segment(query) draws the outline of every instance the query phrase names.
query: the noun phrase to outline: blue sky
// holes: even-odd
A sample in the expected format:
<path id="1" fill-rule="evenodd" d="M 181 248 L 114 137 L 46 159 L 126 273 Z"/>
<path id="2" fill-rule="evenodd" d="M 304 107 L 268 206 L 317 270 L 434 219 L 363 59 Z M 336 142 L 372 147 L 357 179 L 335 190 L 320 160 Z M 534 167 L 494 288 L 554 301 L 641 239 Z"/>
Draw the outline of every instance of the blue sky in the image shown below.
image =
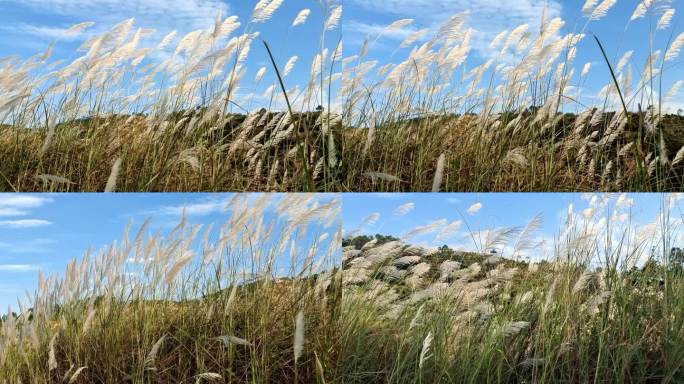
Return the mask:
<path id="1" fill-rule="evenodd" d="M 533 260 L 544 259 L 551 254 L 557 236 L 565 224 L 569 204 L 573 205 L 573 215 L 582 215 L 590 207 L 594 207 L 593 222 L 599 223 L 600 217 L 607 215 L 608 209 L 618 207 L 613 220 L 616 226 L 621 224 L 633 226 L 641 230 L 654 221 L 659 214 L 664 195 L 658 194 L 616 194 L 609 195 L 568 193 L 409 193 L 401 194 L 376 193 L 372 194 L 343 194 L 343 225 L 345 234 L 376 234 L 391 235 L 401 238 L 415 228 L 435 224 L 436 229 L 426 234 L 410 237 L 406 242 L 432 247 L 446 244 L 455 249 L 466 250 L 477 250 L 470 235 L 502 227 L 524 226 L 537 215 L 541 213 L 542 225 L 535 235 L 535 243 L 539 244 L 536 250 L 526 255 Z M 683 207 L 678 195 L 672 201 L 671 217 L 681 238 L 681 219 L 684 215 Z M 445 225 L 453 224 L 454 232 L 438 236 Z M 683 237 L 676 241 L 684 241 Z"/>
<path id="2" fill-rule="evenodd" d="M 251 32 L 259 32 L 261 37 L 269 43 L 281 70 L 290 57 L 296 55 L 300 58 L 285 82 L 288 89 L 298 84 L 302 89 L 309 78 L 311 64 L 315 54 L 320 52 L 321 34 L 326 18 L 326 9 L 333 9 L 337 4 L 336 0 L 285 0 L 269 21 L 248 25 L 257 0 L 132 0 L 128 1 L 108 0 L 0 0 L 0 58 L 15 54 L 24 59 L 44 51 L 52 41 L 57 41 L 51 61 L 64 59 L 70 62 L 84 53 L 75 51 L 87 38 L 103 33 L 121 21 L 135 17 L 135 27 L 149 28 L 156 30 L 140 45 L 153 47 L 174 29 L 178 34 L 171 48 L 186 34 L 195 30 L 213 27 L 216 16 L 220 13 L 223 18 L 237 15 L 242 26 L 230 36 L 242 35 L 249 27 Z M 247 64 L 248 73 L 244 76 L 242 94 L 255 93 L 260 94 L 275 81 L 270 61 L 260 40 L 253 42 Z M 326 46 L 333 50 L 339 40 L 341 31 L 339 27 L 326 32 Z M 64 33 L 69 27 L 82 22 L 95 22 L 94 26 L 76 34 L 68 35 Z M 304 9 L 311 9 L 307 22 L 292 28 L 293 19 Z M 262 66 L 269 70 L 257 89 L 251 81 Z"/>
<path id="3" fill-rule="evenodd" d="M 126 225 L 132 220 L 131 238 L 135 236 L 138 228 L 147 218 L 152 219 L 147 231 L 149 236 L 156 232 L 166 233 L 180 221 L 181 211 L 185 210 L 189 224 L 204 224 L 215 223 L 214 232 L 226 221 L 227 215 L 223 209 L 233 194 L 181 194 L 165 193 L 156 194 L 0 194 L 0 308 L 16 307 L 16 297 L 24 295 L 24 290 L 32 292 L 36 285 L 38 270 L 48 273 L 61 273 L 70 260 L 81 257 L 88 248 L 95 253 L 104 247 L 122 239 Z M 306 248 L 313 238 L 325 233 L 329 234 L 319 249 L 324 251 L 334 236 L 336 225 L 326 228 L 319 222 L 313 222 L 298 248 Z M 275 262 L 280 274 L 289 269 L 291 259 L 289 255 Z M 314 198 L 323 203 L 329 201 L 336 195 L 319 194 Z M 283 198 L 281 193 L 276 199 Z"/>
<path id="4" fill-rule="evenodd" d="M 538 31 L 544 4 L 548 4 L 548 18 L 560 17 L 566 22 L 559 34 L 579 32 L 587 22 L 580 12 L 585 0 L 480 0 L 476 1 L 462 0 L 345 0 L 344 34 L 347 54 L 358 53 L 366 36 L 376 36 L 384 27 L 397 20 L 408 18 L 415 22 L 407 27 L 384 33 L 380 39 L 371 46 L 369 58 L 381 61 L 378 67 L 388 62 L 399 62 L 405 59 L 412 46 L 402 50 L 397 50 L 401 42 L 411 32 L 426 28 L 434 32 L 440 24 L 456 13 L 470 11 L 468 26 L 476 30 L 472 43 L 473 47 L 466 66 L 472 68 L 482 63 L 485 59 L 496 58 L 496 54 L 487 47 L 499 32 L 510 30 L 522 24 L 529 24 L 531 31 Z M 633 0 L 619 0 L 602 20 L 592 21 L 586 32 L 595 33 L 601 40 L 615 66 L 625 51 L 633 50 L 634 79 L 638 78 L 649 52 L 649 23 L 656 24 L 659 18 L 648 17 L 637 19 L 625 28 L 639 1 Z M 593 97 L 610 79 L 607 67 L 595 42 L 587 37 L 579 46 L 575 67 L 578 76 L 586 62 L 593 64 L 585 85 L 584 96 Z M 684 31 L 684 9 L 680 0 L 669 2 L 676 10 L 670 29 L 658 31 L 654 40 L 658 49 L 663 49 L 671 33 L 676 36 Z M 683 57 L 679 57 L 666 72 L 664 92 L 676 81 L 681 79 Z M 684 106 L 681 101 L 684 94 L 680 93 L 671 104 L 674 111 Z M 593 103 L 592 98 L 585 102 Z"/>

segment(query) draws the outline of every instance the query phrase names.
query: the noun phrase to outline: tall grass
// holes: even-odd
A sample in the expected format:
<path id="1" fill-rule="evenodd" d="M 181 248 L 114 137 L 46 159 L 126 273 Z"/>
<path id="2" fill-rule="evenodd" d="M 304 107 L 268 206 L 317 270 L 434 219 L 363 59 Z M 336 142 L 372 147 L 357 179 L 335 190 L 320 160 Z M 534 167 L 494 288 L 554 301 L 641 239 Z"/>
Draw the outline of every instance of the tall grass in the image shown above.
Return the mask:
<path id="1" fill-rule="evenodd" d="M 531 263 L 513 260 L 516 236 L 505 237 L 511 231 L 490 231 L 491 241 L 508 244 L 509 253 L 503 258 L 477 252 L 460 252 L 449 249 L 431 250 L 415 246 L 409 247 L 400 241 L 376 240 L 363 244 L 350 239 L 344 249 L 344 285 L 340 361 L 347 383 L 500 382 L 550 383 L 647 382 L 675 383 L 684 380 L 684 320 L 681 315 L 684 308 L 684 259 L 681 252 L 670 251 L 682 242 L 681 217 L 670 217 L 670 197 L 666 197 L 662 212 L 653 223 L 637 228 L 623 208 L 613 210 L 600 201 L 580 214 L 570 214 L 566 225 L 559 232 L 555 249 L 547 261 Z"/>
<path id="2" fill-rule="evenodd" d="M 651 27 L 640 43 L 650 48 L 645 62 L 632 62 L 633 52 L 612 36 L 590 37 L 596 23 L 603 23 L 616 2 L 587 0 L 583 7 L 583 17 L 570 24 L 560 18 L 549 18 L 546 10 L 540 15 L 541 27 L 537 32 L 528 23 L 500 33 L 487 48 L 490 55 L 472 65 L 474 35 L 478 25 L 469 26 L 467 12 L 455 14 L 437 30 L 419 30 L 409 35 L 393 53 L 409 51 L 399 62 L 378 60 L 372 53 L 373 44 L 381 35 L 412 25 L 413 19 L 400 20 L 387 26 L 378 36 L 369 36 L 358 54 L 343 59 L 343 81 L 340 93 L 345 130 L 343 158 L 346 188 L 358 191 L 429 191 L 437 187 L 445 191 L 677 191 L 684 187 L 684 119 L 674 115 L 667 105 L 678 100 L 682 81 L 676 78 L 680 64 L 678 60 L 684 39 L 670 24 L 674 10 L 668 0 L 641 1 L 625 28 L 637 23 L 650 23 Z M 582 89 L 594 87 L 596 63 L 606 69 L 601 90 L 593 101 Z M 594 63 L 577 62 L 579 51 L 594 58 Z"/>
<path id="3" fill-rule="evenodd" d="M 0 326 L 0 383 L 178 383 L 197 382 L 324 383 L 336 376 L 339 304 L 341 296 L 338 266 L 341 235 L 338 200 L 333 196 L 326 200 L 309 195 L 266 195 L 235 195 L 227 205 L 226 222 L 218 229 L 189 224 L 186 218 L 165 234 L 150 234 L 153 223 L 145 222 L 134 237 L 124 234 L 123 239 L 95 254 L 86 253 L 81 259 L 71 262 L 63 275 L 40 276 L 38 289 L 20 301 L 21 309 L 2 318 Z"/>
<path id="4" fill-rule="evenodd" d="M 277 89 L 273 74 L 282 71 L 285 78 L 293 69 L 298 57 L 280 57 L 289 47 L 280 47 L 268 52 L 273 64 L 258 68 L 254 52 L 265 47 L 252 44 L 262 38 L 259 27 L 275 16 L 283 1 L 257 1 L 250 20 L 244 26 L 237 16 L 217 16 L 213 26 L 180 36 L 174 31 L 163 37 L 151 30 L 135 26 L 134 19 L 125 20 L 99 35 L 91 35 L 79 48 L 80 55 L 71 62 L 51 59 L 56 41 L 44 52 L 23 60 L 11 56 L 0 61 L 0 191 L 103 191 L 114 163 L 120 160 L 120 170 L 116 184 L 119 191 L 339 191 L 339 119 L 332 112 L 329 92 L 334 91 L 336 61 L 341 54 L 342 44 L 328 48 L 325 37 L 338 29 L 342 7 L 326 0 L 319 1 L 323 21 L 320 38 L 302 46 L 316 52 L 305 84 L 284 86 Z M 312 11 L 306 8 L 305 17 L 298 17 L 288 33 L 296 34 Z M 71 36 L 93 27 L 93 23 L 80 23 L 64 33 Z"/>

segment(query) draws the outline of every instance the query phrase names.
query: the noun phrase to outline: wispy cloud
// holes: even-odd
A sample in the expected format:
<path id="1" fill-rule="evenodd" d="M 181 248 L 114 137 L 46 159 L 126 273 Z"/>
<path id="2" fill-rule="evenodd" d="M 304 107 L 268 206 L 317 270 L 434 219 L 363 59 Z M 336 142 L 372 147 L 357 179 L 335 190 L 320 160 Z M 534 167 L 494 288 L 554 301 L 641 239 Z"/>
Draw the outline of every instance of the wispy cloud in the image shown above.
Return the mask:
<path id="1" fill-rule="evenodd" d="M 208 197 L 204 199 L 184 204 L 172 205 L 163 206 L 157 209 L 141 212 L 145 215 L 154 215 L 179 216 L 184 213 L 189 216 L 204 216 L 222 212 L 227 203 L 229 198 Z"/>
<path id="2" fill-rule="evenodd" d="M 28 213 L 27 212 L 16 208 L 6 208 L 0 207 L 0 217 L 17 216 L 24 216 Z"/>
<path id="3" fill-rule="evenodd" d="M 404 199 L 407 197 L 402 194 L 398 193 L 392 193 L 380 192 L 378 193 L 374 193 L 373 192 L 372 197 L 377 198 L 391 200 L 399 200 Z"/>
<path id="4" fill-rule="evenodd" d="M 228 4 L 220 0 L 134 0 L 123 3 L 118 0 L 0 0 L 0 5 L 9 4 L 23 6 L 43 15 L 53 15 L 72 19 L 73 23 L 91 21 L 96 23 L 95 30 L 102 31 L 125 19 L 136 17 L 136 24 L 147 28 L 153 28 L 162 33 L 172 30 L 177 30 L 185 32 L 210 26 L 217 14 L 227 15 L 230 11 Z M 48 26 L 24 24 L 17 23 L 9 27 L 17 28 L 17 32 L 44 39 L 49 40 L 63 36 L 64 28 L 70 27 L 69 23 L 59 26 L 52 25 Z"/>
<path id="5" fill-rule="evenodd" d="M 24 216 L 28 214 L 30 209 L 38 208 L 53 201 L 51 198 L 32 195 L 20 195 L 0 194 L 0 217 L 17 216 Z"/>
<path id="6" fill-rule="evenodd" d="M 10 25 L 4 25 L 0 26 L 0 30 L 9 31 L 27 36 L 36 37 L 42 40 L 77 40 L 81 39 L 85 36 L 83 33 L 71 34 L 67 34 L 68 27 L 57 27 L 42 25 L 38 25 L 23 23 L 18 23 Z"/>
<path id="7" fill-rule="evenodd" d="M 0 264 L 0 272 L 25 272 L 36 271 L 40 269 L 40 266 L 31 264 Z"/>
<path id="8" fill-rule="evenodd" d="M 40 227 L 49 225 L 53 224 L 49 221 L 40 219 L 25 219 L 21 220 L 8 220 L 0 221 L 0 228 L 19 229 Z"/>

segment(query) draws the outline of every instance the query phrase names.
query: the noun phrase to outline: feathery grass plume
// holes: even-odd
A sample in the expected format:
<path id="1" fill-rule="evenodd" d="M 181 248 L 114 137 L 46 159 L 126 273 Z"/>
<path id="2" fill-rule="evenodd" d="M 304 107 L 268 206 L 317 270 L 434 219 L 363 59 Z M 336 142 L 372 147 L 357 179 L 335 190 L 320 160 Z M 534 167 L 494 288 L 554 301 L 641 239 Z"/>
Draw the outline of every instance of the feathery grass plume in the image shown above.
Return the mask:
<path id="1" fill-rule="evenodd" d="M 335 29 L 338 25 L 342 15 L 343 9 L 344 8 L 340 5 L 333 8 L 325 22 L 324 27 L 325 30 L 330 30 Z"/>
<path id="2" fill-rule="evenodd" d="M 603 0 L 593 11 L 590 16 L 590 20 L 598 20 L 602 18 L 607 15 L 608 11 L 617 3 L 617 0 Z"/>
<path id="3" fill-rule="evenodd" d="M 477 203 L 472 204 L 466 211 L 468 214 L 473 215 L 474 215 L 483 207 L 482 203 L 478 202 L 475 202 Z"/>
<path id="4" fill-rule="evenodd" d="M 298 56 L 294 55 L 296 56 L 293 56 L 289 59 L 284 67 L 283 72 L 283 77 L 287 77 L 294 68 L 295 65 L 298 59 Z"/>
<path id="5" fill-rule="evenodd" d="M 597 315 L 600 311 L 600 306 L 606 302 L 611 295 L 611 291 L 606 290 L 600 292 L 591 298 L 586 304 L 585 308 L 587 312 L 591 315 Z"/>
<path id="6" fill-rule="evenodd" d="M 228 346 L 232 344 L 235 345 L 249 346 L 253 346 L 253 344 L 248 341 L 244 339 L 233 336 L 225 335 L 223 336 L 217 337 L 217 340 L 221 341 L 225 346 Z"/>
<path id="7" fill-rule="evenodd" d="M 445 164 L 445 155 L 441 154 L 437 162 L 436 171 L 433 179 L 432 192 L 439 192 L 442 183 L 443 175 Z"/>
<path id="8" fill-rule="evenodd" d="M 423 340 L 419 361 L 419 369 L 423 368 L 425 362 L 432 356 L 430 351 L 433 339 L 433 335 L 432 332 L 428 332 L 428 333 L 424 340 Z"/>
<path id="9" fill-rule="evenodd" d="M 674 60 L 678 57 L 684 44 L 684 33 L 682 33 L 676 37 L 672 43 L 667 49 L 665 54 L 664 61 L 667 62 Z"/>
<path id="10" fill-rule="evenodd" d="M 640 18 L 644 17 L 649 8 L 651 3 L 652 3 L 652 0 L 642 0 L 637 6 L 630 19 L 630 21 L 633 21 Z"/>
<path id="11" fill-rule="evenodd" d="M 665 97 L 665 101 L 669 101 L 673 99 L 674 97 L 678 95 L 681 89 L 684 84 L 684 80 L 677 80 L 667 92 Z"/>
<path id="12" fill-rule="evenodd" d="M 38 180 L 44 183 L 53 183 L 58 184 L 73 185 L 76 184 L 66 178 L 60 176 L 52 175 L 42 174 L 35 177 Z"/>
<path id="13" fill-rule="evenodd" d="M 178 258 L 166 274 L 165 279 L 166 284 L 172 284 L 174 280 L 178 274 L 194 257 L 194 253 L 190 251 L 184 255 Z"/>
<path id="14" fill-rule="evenodd" d="M 596 6 L 598 2 L 598 0 L 586 0 L 582 8 L 582 12 L 586 15 L 590 15 L 593 10 Z"/>
<path id="15" fill-rule="evenodd" d="M 671 21 L 675 13 L 674 9 L 670 8 L 665 11 L 662 15 L 657 24 L 657 30 L 663 30 L 669 28 L 671 24 Z"/>
<path id="16" fill-rule="evenodd" d="M 410 46 L 416 42 L 424 38 L 431 31 L 427 28 L 410 33 L 405 39 L 404 39 L 400 45 L 400 48 L 406 48 Z"/>
<path id="17" fill-rule="evenodd" d="M 673 161 L 672 164 L 674 166 L 678 164 L 684 160 L 684 145 L 683 147 L 679 149 L 675 156 Z"/>
<path id="18" fill-rule="evenodd" d="M 92 325 L 95 319 L 96 311 L 95 307 L 91 307 L 88 311 L 86 318 L 83 323 L 82 332 L 84 334 L 88 333 L 88 332 L 92 327 Z"/>
<path id="19" fill-rule="evenodd" d="M 401 237 L 404 240 L 436 231 L 447 224 L 447 219 L 439 219 L 431 222 L 427 224 L 422 226 L 418 226 L 411 229 L 404 233 Z"/>
<path id="20" fill-rule="evenodd" d="M 178 156 L 179 162 L 186 164 L 196 171 L 200 171 L 200 162 L 197 157 L 195 148 L 189 148 L 182 151 Z"/>
<path id="21" fill-rule="evenodd" d="M 594 276 L 594 274 L 588 271 L 584 271 L 580 276 L 573 287 L 572 292 L 574 294 L 576 294 L 580 292 L 585 289 L 588 284 L 592 279 Z"/>
<path id="22" fill-rule="evenodd" d="M 257 72 L 255 76 L 254 82 L 257 83 L 261 82 L 261 81 L 266 73 L 267 69 L 266 67 L 261 67 Z"/>
<path id="23" fill-rule="evenodd" d="M 292 24 L 292 28 L 293 27 L 304 24 L 307 20 L 311 12 L 310 9 L 302 9 L 298 14 Z"/>
<path id="24" fill-rule="evenodd" d="M 398 216 L 402 216 L 407 214 L 412 211 L 415 207 L 415 203 L 410 202 L 399 206 L 393 210 L 393 214 Z"/>
<path id="25" fill-rule="evenodd" d="M 206 372 L 201 374 L 197 375 L 196 383 L 200 383 L 204 380 L 209 381 L 216 381 L 223 380 L 223 378 L 220 374 L 212 372 Z"/>
<path id="26" fill-rule="evenodd" d="M 521 167 L 525 167 L 529 164 L 525 156 L 524 148 L 515 148 L 508 151 L 504 159 L 504 162 L 517 165 Z"/>
<path id="27" fill-rule="evenodd" d="M 372 183 L 375 184 L 378 180 L 390 182 L 402 182 L 402 180 L 396 176 L 385 173 L 379 172 L 367 172 L 363 175 L 371 179 Z"/>
<path id="28" fill-rule="evenodd" d="M 425 303 L 423 303 L 418 309 L 411 319 L 411 321 L 409 324 L 409 330 L 414 328 L 415 327 L 419 324 L 423 317 L 423 310 L 425 307 Z"/>
<path id="29" fill-rule="evenodd" d="M 157 371 L 156 364 L 157 357 L 162 346 L 167 336 L 168 335 L 164 334 L 156 341 L 147 355 L 143 363 L 144 370 Z"/>
<path id="30" fill-rule="evenodd" d="M 59 335 L 58 331 L 52 337 L 49 344 L 48 361 L 48 368 L 50 372 L 58 368 L 58 363 L 56 357 L 56 342 Z"/>
<path id="31" fill-rule="evenodd" d="M 404 28 L 414 23 L 415 19 L 406 18 L 408 19 L 403 19 L 393 22 L 386 27 L 385 28 L 386 31 L 392 31 Z"/>
<path id="32" fill-rule="evenodd" d="M 360 227 L 371 226 L 375 224 L 380 218 L 380 213 L 375 212 L 377 213 L 372 213 L 366 216 L 362 221 L 360 225 Z"/>
<path id="33" fill-rule="evenodd" d="M 260 0 L 255 7 L 252 16 L 252 23 L 262 23 L 267 21 L 271 19 L 273 15 L 283 3 L 283 0 Z"/>
<path id="34" fill-rule="evenodd" d="M 302 354 L 305 340 L 305 320 L 304 313 L 300 310 L 296 316 L 294 337 L 293 341 L 294 357 L 295 365 Z"/>
<path id="35" fill-rule="evenodd" d="M 632 57 L 635 51 L 631 50 L 626 52 L 625 52 L 618 62 L 616 69 L 616 70 L 619 74 L 629 62 Z"/>
<path id="36" fill-rule="evenodd" d="M 104 192 L 110 193 L 116 191 L 117 180 L 119 175 L 120 170 L 122 161 L 122 158 L 118 157 L 114 162 L 107 182 Z"/>
<path id="37" fill-rule="evenodd" d="M 67 29 L 64 33 L 65 36 L 73 35 L 81 32 L 91 27 L 96 24 L 93 22 L 82 22 L 84 23 L 79 23 L 74 25 Z"/>
<path id="38" fill-rule="evenodd" d="M 535 242 L 533 238 L 539 229 L 542 225 L 543 221 L 541 214 L 537 214 L 533 219 L 531 219 L 520 233 L 513 248 L 513 256 L 515 256 L 522 252 L 538 247 L 538 242 Z"/>
<path id="39" fill-rule="evenodd" d="M 70 384 L 76 383 L 78 379 L 83 371 L 84 370 L 88 368 L 85 366 L 84 366 L 77 369 L 70 378 L 68 382 Z"/>
<path id="40" fill-rule="evenodd" d="M 457 220 L 450 223 L 443 227 L 443 228 L 438 234 L 435 239 L 437 241 L 445 240 L 449 238 L 458 232 L 462 224 L 462 220 Z"/>
<path id="41" fill-rule="evenodd" d="M 161 50 L 165 48 L 173 42 L 173 41 L 177 35 L 177 31 L 175 30 L 164 36 L 164 37 L 157 46 L 157 50 Z"/>

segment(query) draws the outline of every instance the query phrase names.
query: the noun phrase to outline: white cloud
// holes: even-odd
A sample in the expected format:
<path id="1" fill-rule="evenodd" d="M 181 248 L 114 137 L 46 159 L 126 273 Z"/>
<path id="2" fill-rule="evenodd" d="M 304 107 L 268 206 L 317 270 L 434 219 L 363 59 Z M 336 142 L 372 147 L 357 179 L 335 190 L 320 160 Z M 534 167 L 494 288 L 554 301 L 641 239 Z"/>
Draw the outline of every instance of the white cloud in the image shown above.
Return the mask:
<path id="1" fill-rule="evenodd" d="M 0 217 L 15 216 L 23 216 L 27 214 L 27 212 L 19 209 L 13 208 L 6 208 L 0 207 Z"/>
<path id="2" fill-rule="evenodd" d="M 141 212 L 146 215 L 157 215 L 180 216 L 184 211 L 187 216 L 205 216 L 222 212 L 229 200 L 229 198 L 219 198 L 212 197 L 183 204 L 168 206 L 163 206 L 155 210 Z"/>
<path id="3" fill-rule="evenodd" d="M 0 218 L 16 217 L 29 215 L 31 210 L 42 207 L 44 205 L 53 202 L 52 198 L 35 195 L 15 194 L 0 194 Z M 47 220 L 37 219 L 7 219 L 5 220 L 0 220 L 0 228 L 13 229 L 34 228 L 53 224 Z M 0 248 L 15 250 L 15 248 L 6 243 L 0 242 Z M 39 246 L 38 242 L 31 245 L 34 246 Z"/>
<path id="4" fill-rule="evenodd" d="M 35 271 L 39 270 L 39 266 L 30 264 L 0 264 L 0 272 L 24 272 Z"/>
<path id="5" fill-rule="evenodd" d="M 52 224 L 50 221 L 38 219 L 24 219 L 22 220 L 8 220 L 0 221 L 0 228 L 20 229 L 25 228 L 32 228 L 50 225 Z"/>
<path id="6" fill-rule="evenodd" d="M 45 15 L 53 15 L 72 18 L 74 23 L 92 21 L 96 23 L 95 29 L 101 31 L 109 28 L 121 21 L 135 16 L 137 25 L 146 28 L 154 28 L 163 33 L 174 29 L 185 32 L 210 26 L 216 16 L 220 11 L 225 17 L 231 9 L 224 1 L 218 0 L 131 0 L 123 3 L 119 0 L 0 0 L 0 4 L 19 4 L 23 6 L 32 8 L 35 12 Z M 47 26 L 18 24 L 11 27 L 19 27 L 21 32 L 47 39 L 51 39 L 62 35 L 63 28 L 67 28 L 71 25 Z"/>
<path id="7" fill-rule="evenodd" d="M 67 35 L 66 32 L 69 27 L 56 27 L 41 25 L 36 25 L 24 23 L 17 23 L 10 25 L 4 25 L 0 27 L 2 30 L 15 32 L 20 34 L 39 38 L 49 40 L 79 40 L 83 35 L 83 33 Z"/>
<path id="8" fill-rule="evenodd" d="M 370 196 L 376 198 L 391 200 L 399 200 L 407 198 L 405 194 L 397 193 L 378 192 L 376 193 L 371 193 Z"/>
<path id="9" fill-rule="evenodd" d="M 53 201 L 51 198 L 33 195 L 0 194 L 0 216 L 22 216 L 28 214 L 27 210 L 34 208 L 38 208 Z"/>

